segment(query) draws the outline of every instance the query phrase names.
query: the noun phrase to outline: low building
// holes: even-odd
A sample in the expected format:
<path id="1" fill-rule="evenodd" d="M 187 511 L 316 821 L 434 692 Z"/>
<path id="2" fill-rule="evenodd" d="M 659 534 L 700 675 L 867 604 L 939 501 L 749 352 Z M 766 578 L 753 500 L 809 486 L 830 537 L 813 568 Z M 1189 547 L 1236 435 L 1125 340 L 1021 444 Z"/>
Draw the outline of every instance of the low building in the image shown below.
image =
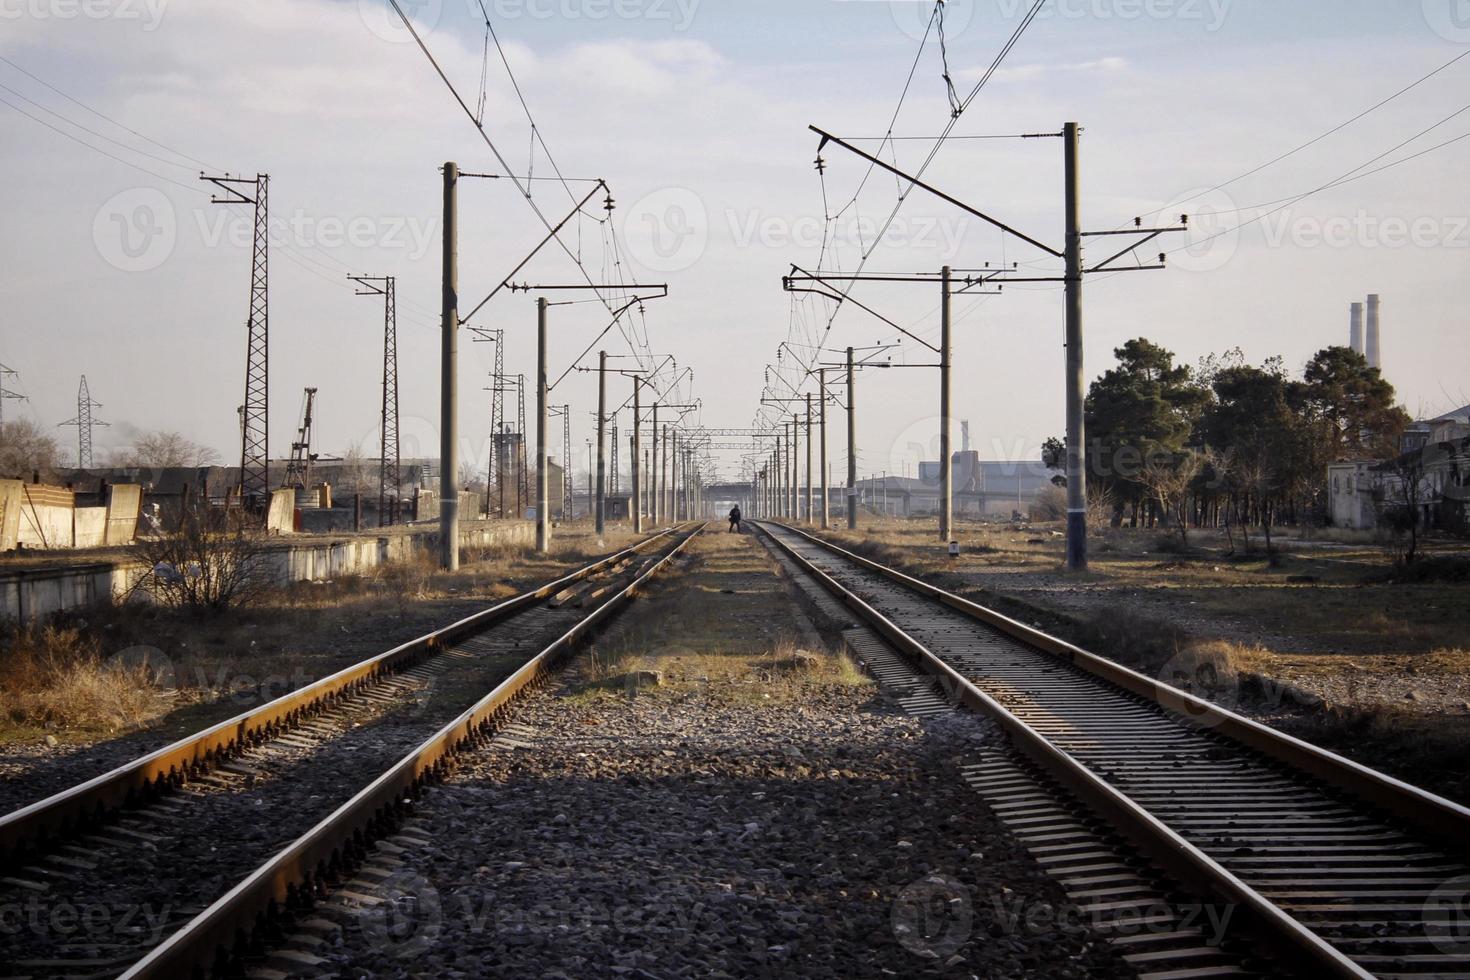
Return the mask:
<path id="1" fill-rule="evenodd" d="M 1408 441 L 1412 448 L 1390 461 L 1357 461 L 1329 464 L 1327 475 L 1330 517 L 1334 526 L 1357 529 L 1376 528 L 1385 513 L 1411 505 L 1416 509 L 1419 527 L 1444 530 L 1463 535 L 1470 529 L 1470 424 L 1455 418 L 1454 414 L 1431 421 L 1431 434 L 1463 433 L 1452 438 L 1420 443 L 1415 438 Z"/>

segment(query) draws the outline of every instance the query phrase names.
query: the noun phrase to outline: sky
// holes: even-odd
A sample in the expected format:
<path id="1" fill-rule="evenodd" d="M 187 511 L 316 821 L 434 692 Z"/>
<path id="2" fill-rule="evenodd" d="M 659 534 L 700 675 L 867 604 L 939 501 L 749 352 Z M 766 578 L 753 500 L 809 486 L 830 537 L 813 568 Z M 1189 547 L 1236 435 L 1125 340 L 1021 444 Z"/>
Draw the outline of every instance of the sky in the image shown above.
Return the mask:
<path id="1" fill-rule="evenodd" d="M 378 444 L 382 300 L 355 295 L 347 273 L 397 276 L 403 455 L 438 453 L 441 164 L 503 175 L 501 164 L 384 0 L 0 0 L 0 363 L 18 372 L 4 413 L 33 418 L 74 452 L 77 379 L 85 373 L 103 427 L 93 433 L 99 462 L 147 430 L 171 429 L 237 460 L 250 263 L 250 209 L 212 204 L 198 173 L 270 174 L 270 450 L 287 455 L 305 386 L 318 387 L 314 449 L 328 455 Z M 461 180 L 459 264 L 463 311 L 505 278 L 573 202 L 603 178 L 615 203 L 608 221 L 601 192 L 515 280 L 550 285 L 592 280 L 668 284 L 669 294 L 597 341 L 610 316 L 587 291 L 551 294 L 549 352 L 553 380 L 588 348 L 673 355 L 689 373 L 667 401 L 700 405 L 685 420 L 713 427 L 752 426 L 762 392 L 814 391 L 803 366 L 902 336 L 863 310 L 781 290 L 789 267 L 906 274 L 1007 263 L 1043 276 L 1058 270 L 1046 253 L 923 191 L 910 192 L 834 143 L 820 150 L 810 124 L 874 151 L 896 115 L 885 159 L 918 169 L 950 119 L 944 67 L 963 98 L 1021 22 L 1030 0 L 951 0 L 942 45 L 930 30 L 933 3 L 913 0 L 484 0 L 405 2 L 427 46 L 473 112 L 484 92 L 483 130 L 514 174 L 533 177 L 529 202 L 507 180 Z M 1089 277 L 1083 291 L 1087 375 L 1104 371 L 1125 339 L 1144 335 L 1188 362 L 1237 346 L 1254 362 L 1279 354 L 1296 370 L 1320 347 L 1346 343 L 1349 302 L 1382 295 L 1382 368 L 1411 414 L 1433 415 L 1470 401 L 1470 140 L 1429 148 L 1469 132 L 1470 53 L 1470 2 L 1460 0 L 1048 0 L 955 124 L 923 176 L 948 194 L 1054 248 L 1062 247 L 1062 148 L 1059 140 L 961 138 L 1056 132 L 1066 120 L 1081 123 L 1081 213 L 1087 231 L 1190 219 L 1190 232 L 1165 234 L 1140 252 L 1170 251 L 1166 269 Z M 1063 425 L 1062 299 L 1056 283 L 1016 284 L 997 294 L 954 299 L 955 413 L 986 459 L 1031 459 Z M 861 373 L 857 393 L 860 471 L 908 472 L 937 454 L 937 372 L 921 368 Z M 460 342 L 461 457 L 483 460 L 488 434 L 492 344 Z M 922 339 L 938 337 L 937 285 L 863 282 L 851 296 Z M 504 332 L 507 371 L 534 372 L 536 291 L 499 294 L 470 322 Z M 574 458 L 582 469 L 597 395 L 593 374 L 569 372 L 550 398 L 572 406 Z M 1341 124 L 1445 64 L 1440 73 L 1302 151 L 1235 179 Z M 878 357 L 915 365 L 932 363 L 932 352 L 910 339 Z M 740 450 L 717 457 L 723 477 L 739 472 Z M 516 85 L 484 32 L 488 14 Z M 618 405 L 632 389 L 621 376 L 609 384 Z M 1395 164 L 1298 200 L 1307 190 Z"/>

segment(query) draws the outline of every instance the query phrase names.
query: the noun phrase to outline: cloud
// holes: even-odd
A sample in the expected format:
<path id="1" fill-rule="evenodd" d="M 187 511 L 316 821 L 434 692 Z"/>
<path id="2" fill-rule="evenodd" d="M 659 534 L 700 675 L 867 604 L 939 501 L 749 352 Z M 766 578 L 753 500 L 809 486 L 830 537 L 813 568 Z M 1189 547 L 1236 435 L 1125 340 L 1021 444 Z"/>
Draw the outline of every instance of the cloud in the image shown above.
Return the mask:
<path id="1" fill-rule="evenodd" d="M 1032 81 L 1051 75 L 1071 73 L 1099 73 L 1120 71 L 1130 67 L 1126 58 L 1115 56 L 1109 56 L 1098 59 L 1074 63 L 1049 64 L 1035 63 L 999 68 L 994 75 L 994 80 L 1002 82 L 1015 82 Z M 959 77 L 969 81 L 978 81 L 985 71 L 982 67 L 958 72 Z"/>

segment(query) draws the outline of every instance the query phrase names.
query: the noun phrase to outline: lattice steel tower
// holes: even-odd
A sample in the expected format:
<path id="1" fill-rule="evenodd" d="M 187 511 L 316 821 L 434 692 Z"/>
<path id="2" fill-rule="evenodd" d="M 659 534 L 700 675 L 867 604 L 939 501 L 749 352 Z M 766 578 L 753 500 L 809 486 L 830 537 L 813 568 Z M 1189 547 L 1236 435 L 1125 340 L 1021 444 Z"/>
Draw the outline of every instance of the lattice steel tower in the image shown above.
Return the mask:
<path id="1" fill-rule="evenodd" d="M 6 376 L 17 377 L 19 373 L 0 363 L 0 424 L 4 423 L 4 403 L 6 399 L 25 400 L 25 396 L 17 392 L 11 391 L 5 388 L 4 384 Z"/>
<path id="2" fill-rule="evenodd" d="M 400 508 L 401 470 L 397 347 L 396 342 L 396 278 L 392 276 L 376 277 L 351 275 L 347 277 L 362 286 L 355 295 L 384 296 L 384 328 L 382 382 L 378 521 L 380 527 L 397 522 Z"/>
<path id="3" fill-rule="evenodd" d="M 78 430 L 78 469 L 90 469 L 93 465 L 92 429 L 95 426 L 106 426 L 110 424 L 93 418 L 92 409 L 101 407 L 101 403 L 94 401 L 90 395 L 86 377 L 82 374 L 79 385 L 77 414 L 75 418 L 59 424 L 59 426 L 75 426 Z"/>
<path id="4" fill-rule="evenodd" d="M 519 457 L 518 474 L 518 504 L 517 517 L 523 515 L 530 500 L 530 492 L 526 445 L 525 374 L 517 374 L 518 421 L 518 432 L 519 438 L 517 452 Z"/>
<path id="5" fill-rule="evenodd" d="M 562 405 L 561 410 L 563 421 L 563 520 L 571 520 L 573 516 L 573 491 L 572 468 L 571 431 L 571 418 L 570 405 Z"/>
<path id="6" fill-rule="evenodd" d="M 268 452 L 268 174 L 258 174 L 253 178 L 224 176 L 212 177 L 201 173 L 200 178 L 217 186 L 225 196 L 211 195 L 211 204 L 251 204 L 254 208 L 254 235 L 247 340 L 245 398 L 241 413 L 242 445 L 239 490 L 242 506 L 262 512 L 269 495 Z M 239 188 L 251 186 L 254 194 L 247 194 Z"/>
<path id="7" fill-rule="evenodd" d="M 504 419 L 504 393 L 507 387 L 504 372 L 504 330 L 470 327 L 476 335 L 475 342 L 489 342 L 495 346 L 494 367 L 491 373 L 492 384 L 488 389 L 492 394 L 490 421 L 491 435 L 486 487 L 486 514 L 489 516 L 492 496 L 497 500 L 497 516 L 504 517 L 504 490 L 502 477 L 505 465 L 505 444 L 507 440 Z"/>

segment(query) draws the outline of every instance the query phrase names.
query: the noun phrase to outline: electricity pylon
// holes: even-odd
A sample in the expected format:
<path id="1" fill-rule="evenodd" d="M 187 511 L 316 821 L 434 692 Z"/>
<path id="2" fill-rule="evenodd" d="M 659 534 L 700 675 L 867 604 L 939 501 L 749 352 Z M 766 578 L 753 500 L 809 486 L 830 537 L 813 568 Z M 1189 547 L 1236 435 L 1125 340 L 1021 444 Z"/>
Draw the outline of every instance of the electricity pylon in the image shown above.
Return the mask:
<path id="1" fill-rule="evenodd" d="M 378 506 L 379 527 L 397 522 L 401 486 L 398 369 L 396 338 L 396 278 L 392 276 L 374 277 L 348 275 L 350 279 L 362 286 L 355 295 L 380 295 L 384 297 L 384 328 L 380 452 L 380 488 Z"/>
<path id="2" fill-rule="evenodd" d="M 75 426 L 78 430 L 78 469 L 90 469 L 93 465 L 92 430 L 94 426 L 106 426 L 110 424 L 93 418 L 92 409 L 101 407 L 101 403 L 94 401 L 90 396 L 86 376 L 82 374 L 79 385 L 77 414 L 75 418 L 59 424 L 59 426 Z"/>
<path id="3" fill-rule="evenodd" d="M 201 173 L 200 179 L 211 183 L 224 192 L 224 196 L 211 195 L 211 204 L 251 204 L 254 209 L 254 233 L 247 340 L 245 395 L 242 413 L 242 444 L 239 492 L 242 506 L 262 513 L 269 495 L 268 456 L 268 174 L 258 174 L 253 178 L 224 176 L 214 177 Z M 245 185 L 253 186 L 253 194 L 247 194 L 239 188 Z"/>

